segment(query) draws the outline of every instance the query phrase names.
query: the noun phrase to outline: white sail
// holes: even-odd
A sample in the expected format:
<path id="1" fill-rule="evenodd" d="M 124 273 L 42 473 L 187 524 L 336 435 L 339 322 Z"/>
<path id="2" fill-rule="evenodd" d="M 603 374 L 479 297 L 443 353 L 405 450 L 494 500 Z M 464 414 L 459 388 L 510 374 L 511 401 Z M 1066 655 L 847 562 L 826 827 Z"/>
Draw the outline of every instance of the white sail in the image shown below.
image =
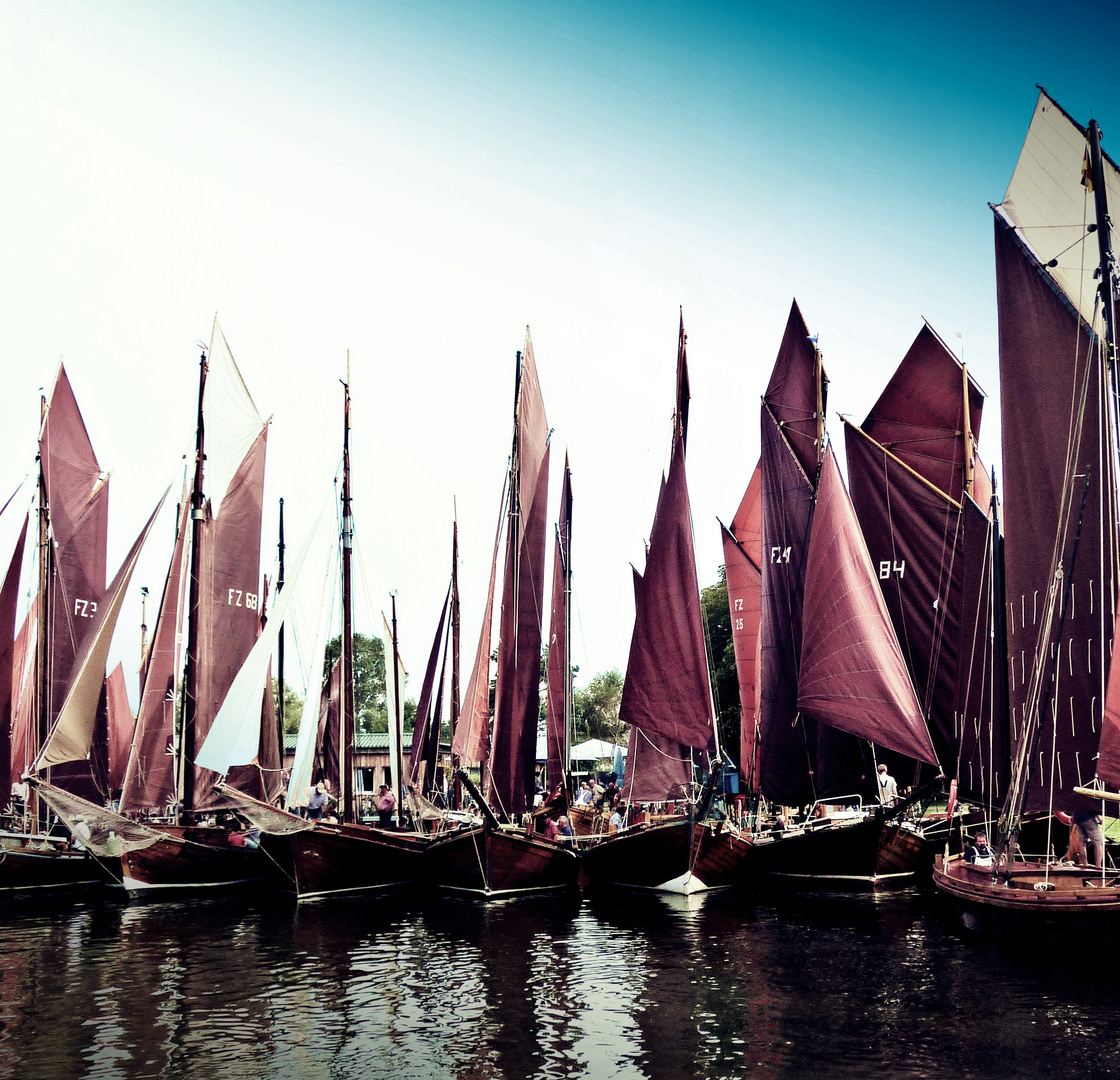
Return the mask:
<path id="1" fill-rule="evenodd" d="M 292 768 L 287 791 L 286 805 L 288 809 L 306 804 L 308 791 L 312 781 L 321 702 L 320 688 L 322 681 L 335 588 L 335 576 L 337 572 L 337 548 L 332 547 L 332 555 L 328 560 L 320 596 L 320 609 L 312 654 L 310 674 L 306 682 L 307 689 L 303 706 Z"/>
<path id="2" fill-rule="evenodd" d="M 322 509 L 317 516 L 295 560 L 289 577 L 262 632 L 236 675 L 196 758 L 197 765 L 225 775 L 232 766 L 248 764 L 257 758 L 260 738 L 261 703 L 272 652 L 295 591 L 296 584 L 324 517 Z"/>
<path id="3" fill-rule="evenodd" d="M 1043 92 L 1039 96 L 1024 145 L 1000 208 L 1044 266 L 1058 260 L 1048 271 L 1088 325 L 1094 326 L 1094 310 L 1098 281 L 1095 275 L 1099 265 L 1098 238 L 1087 230 L 1097 226 L 1094 195 L 1083 179 L 1089 170 L 1086 132 Z M 1120 171 L 1105 157 L 1103 164 L 1108 203 L 1112 207 L 1120 206 Z"/>
<path id="4" fill-rule="evenodd" d="M 202 409 L 206 435 L 206 468 L 204 476 L 205 494 L 210 501 L 213 516 L 217 517 L 221 503 L 234 476 L 264 424 L 247 389 L 215 316 L 208 358 Z"/>
<path id="5" fill-rule="evenodd" d="M 83 643 L 82 650 L 76 661 L 67 694 L 54 726 L 32 768 L 35 773 L 43 767 L 87 758 L 90 751 L 98 704 L 104 683 L 106 660 L 123 601 L 145 541 L 167 495 L 166 490 L 137 538 L 107 592 L 108 602 L 103 603 Z"/>

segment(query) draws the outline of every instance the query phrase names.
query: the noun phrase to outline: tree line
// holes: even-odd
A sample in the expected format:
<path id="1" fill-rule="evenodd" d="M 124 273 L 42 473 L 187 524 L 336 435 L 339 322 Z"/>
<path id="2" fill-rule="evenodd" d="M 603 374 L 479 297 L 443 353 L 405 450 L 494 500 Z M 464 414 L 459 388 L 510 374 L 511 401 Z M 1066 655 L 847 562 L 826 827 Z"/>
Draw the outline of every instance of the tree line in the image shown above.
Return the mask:
<path id="1" fill-rule="evenodd" d="M 722 746 L 733 756 L 738 756 L 740 704 L 724 567 L 719 567 L 719 581 L 701 590 L 701 602 L 708 642 L 713 696 L 718 716 Z M 585 686 L 573 689 L 573 741 L 577 743 L 592 738 L 625 745 L 629 727 L 618 718 L 625 678 L 617 668 L 596 674 Z M 384 641 L 358 633 L 353 636 L 356 730 L 360 733 L 386 732 L 388 727 Z M 297 732 L 304 701 L 287 685 L 284 689 L 284 731 L 291 734 Z M 341 654 L 341 637 L 335 637 L 328 646 L 324 674 L 324 680 Z M 416 699 L 405 698 L 403 708 L 403 730 L 411 731 L 415 721 Z M 547 648 L 541 661 L 541 689 L 540 730 L 544 732 Z M 273 680 L 279 707 L 277 680 Z"/>

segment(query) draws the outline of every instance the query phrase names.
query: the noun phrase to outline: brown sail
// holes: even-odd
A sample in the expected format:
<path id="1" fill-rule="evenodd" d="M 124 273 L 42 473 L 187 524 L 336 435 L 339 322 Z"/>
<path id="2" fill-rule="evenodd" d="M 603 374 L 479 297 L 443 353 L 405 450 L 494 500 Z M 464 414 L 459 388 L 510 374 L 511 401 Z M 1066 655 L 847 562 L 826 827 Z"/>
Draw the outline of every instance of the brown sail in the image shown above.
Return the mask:
<path id="1" fill-rule="evenodd" d="M 1028 811 L 1054 808 L 1071 811 L 1087 805 L 1072 789 L 1091 781 L 1102 716 L 1104 682 L 1111 650 L 1116 579 L 1115 474 L 1103 423 L 1104 373 L 1098 341 L 1054 288 L 1041 265 L 1003 218 L 996 216 L 997 297 L 1000 327 L 1001 397 L 1006 504 L 1005 531 L 1009 702 L 1012 738 L 1016 750 L 1024 737 L 1024 713 L 1037 714 L 1042 729 L 1028 763 L 1029 789 L 1024 808 Z M 1046 600 L 1059 562 L 1062 570 L 1054 611 L 1048 617 Z"/>
<path id="2" fill-rule="evenodd" d="M 257 638 L 259 626 L 258 600 L 260 576 L 259 559 L 267 425 L 261 429 L 226 490 L 217 517 L 211 516 L 212 503 L 207 503 L 207 515 L 201 526 L 199 560 L 201 585 L 199 609 L 193 616 L 198 620 L 198 657 L 195 670 L 193 722 L 195 747 L 201 747 L 229 687 Z M 225 800 L 213 791 L 219 774 L 203 769 L 192 769 L 193 807 L 198 810 L 219 805 Z M 240 766 L 230 771 L 228 784 L 241 791 L 240 769 L 256 770 L 251 766 Z"/>
<path id="3" fill-rule="evenodd" d="M 510 527 L 508 531 L 499 636 L 493 731 L 488 772 L 490 804 L 508 816 L 519 816 L 532 806 L 539 697 L 544 575 L 546 558 L 546 509 L 549 456 L 549 430 L 529 335 L 520 362 L 517 395 L 515 443 L 510 495 Z"/>
<path id="4" fill-rule="evenodd" d="M 13 774 L 12 743 L 12 723 L 15 677 L 16 615 L 21 571 L 29 519 L 25 517 L 8 569 L 0 586 L 0 782 L 6 785 Z"/>
<path id="5" fill-rule="evenodd" d="M 635 620 L 619 716 L 622 721 L 640 728 L 644 733 L 704 751 L 714 744 L 714 720 L 698 588 L 686 476 L 683 432 L 674 436 L 669 472 L 662 487 L 652 527 L 644 574 L 635 573 Z"/>
<path id="6" fill-rule="evenodd" d="M 758 675 L 762 590 L 762 574 L 761 465 L 757 465 L 738 509 L 729 526 L 721 526 L 732 637 L 740 699 L 740 772 L 746 789 L 757 793 L 759 781 L 758 753 L 759 693 Z"/>
<path id="7" fill-rule="evenodd" d="M 136 723 L 122 787 L 121 808 L 123 812 L 166 809 L 176 801 L 174 757 L 174 735 L 181 653 L 180 640 L 184 613 L 189 504 L 185 499 L 181 502 L 176 538 L 148 654 Z"/>
<path id="8" fill-rule="evenodd" d="M 417 706 L 408 767 L 408 782 L 415 785 L 421 782 L 421 763 L 427 760 L 430 732 L 438 744 L 440 734 L 438 724 L 432 733 L 432 716 L 433 694 L 449 606 L 450 588 L 442 606 L 436 633 L 431 649 Z"/>
<path id="9" fill-rule="evenodd" d="M 459 721 L 454 734 L 452 748 L 454 756 L 465 763 L 480 763 L 488 760 L 490 744 L 489 671 L 492 635 L 493 610 L 500 543 L 505 516 L 506 488 L 503 484 L 500 514 L 496 531 L 487 596 L 474 664 L 463 700 Z"/>
<path id="10" fill-rule="evenodd" d="M 122 788 L 134 726 L 134 720 L 128 700 L 123 665 L 119 663 L 104 679 L 104 694 L 108 725 L 109 782 L 111 791 L 119 792 Z"/>
<path id="11" fill-rule="evenodd" d="M 913 758 L 936 765 L 937 758 L 861 533 L 830 446 L 824 460 L 808 550 L 803 611 L 804 625 L 797 705 L 804 715 Z"/>
<path id="12" fill-rule="evenodd" d="M 547 672 L 546 724 L 546 762 L 549 797 L 556 797 L 563 788 L 568 770 L 569 735 L 568 728 L 568 712 L 571 683 L 569 648 L 569 598 L 571 578 L 572 500 L 571 478 L 568 458 L 565 454 L 564 474 L 555 540 Z"/>

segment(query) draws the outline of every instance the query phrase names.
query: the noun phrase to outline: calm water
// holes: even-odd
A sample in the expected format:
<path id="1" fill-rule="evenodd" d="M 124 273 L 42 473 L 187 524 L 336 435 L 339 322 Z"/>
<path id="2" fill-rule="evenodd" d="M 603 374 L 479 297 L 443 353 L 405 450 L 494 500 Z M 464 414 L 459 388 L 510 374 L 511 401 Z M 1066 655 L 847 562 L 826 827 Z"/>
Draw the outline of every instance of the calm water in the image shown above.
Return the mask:
<path id="1" fill-rule="evenodd" d="M 0 1078 L 133 1077 L 449 1078 L 624 1077 L 675 1080 L 691 1077 L 1092 1077 L 1120 1076 L 1120 983 L 1114 959 L 1095 956 L 1092 941 L 1041 959 L 965 934 L 933 898 L 913 891 L 876 898 L 858 895 L 710 895 L 698 902 L 623 895 L 580 900 L 536 899 L 486 905 L 462 899 L 350 898 L 303 904 L 225 899 L 144 904 L 91 900 L 0 904 Z"/>

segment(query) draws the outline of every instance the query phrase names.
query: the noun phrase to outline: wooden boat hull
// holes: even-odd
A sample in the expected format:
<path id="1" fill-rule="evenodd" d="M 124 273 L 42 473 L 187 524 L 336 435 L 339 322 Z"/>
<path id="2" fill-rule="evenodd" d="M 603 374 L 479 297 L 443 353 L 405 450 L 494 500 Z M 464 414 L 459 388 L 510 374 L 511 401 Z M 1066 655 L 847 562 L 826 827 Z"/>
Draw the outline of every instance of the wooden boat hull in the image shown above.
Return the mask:
<path id="1" fill-rule="evenodd" d="M 0 894 L 39 890 L 76 890 L 97 888 L 104 884 L 105 876 L 98 863 L 84 852 L 54 847 L 44 840 L 20 834 L 0 835 Z"/>
<path id="2" fill-rule="evenodd" d="M 640 825 L 608 837 L 585 849 L 583 854 L 585 871 L 591 884 L 645 889 L 684 894 L 733 885 L 745 879 L 753 847 L 749 839 L 728 828 L 725 823 L 693 825 L 691 849 L 689 842 L 689 823 L 686 818 L 646 826 Z"/>
<path id="3" fill-rule="evenodd" d="M 430 844 L 425 855 L 427 880 L 441 889 L 466 892 L 489 898 L 507 896 L 530 892 L 571 888 L 577 884 L 580 866 L 579 858 L 574 851 L 554 842 L 529 836 L 519 831 L 495 830 L 483 825 L 443 835 Z"/>
<path id="4" fill-rule="evenodd" d="M 295 892 L 300 899 L 336 893 L 392 888 L 416 882 L 423 876 L 425 850 L 432 841 L 429 836 L 412 833 L 402 833 L 355 824 L 341 825 L 320 822 L 312 828 L 282 837 L 271 837 L 266 845 L 271 851 L 279 840 L 289 844 Z"/>
<path id="5" fill-rule="evenodd" d="M 932 862 L 932 850 L 919 831 L 897 821 L 886 821 L 878 814 L 850 822 L 836 822 L 783 834 L 777 837 L 756 837 L 751 867 L 757 874 L 807 886 L 851 888 L 874 888 L 908 883 Z"/>
<path id="6" fill-rule="evenodd" d="M 126 852 L 120 858 L 119 868 L 114 864 L 109 868 L 114 880 L 132 894 L 151 894 L 165 891 L 216 890 L 276 883 L 278 876 L 275 865 L 263 850 L 232 845 L 226 829 L 202 827 L 161 826 L 162 837 L 150 846 Z"/>
<path id="7" fill-rule="evenodd" d="M 934 887 L 955 904 L 965 927 L 1000 937 L 1035 940 L 1042 938 L 1101 941 L 1103 935 L 1120 938 L 1120 876 L 1113 871 L 1103 876 L 1097 868 L 1049 865 L 1036 861 L 1016 862 L 1009 879 L 1002 877 L 993 882 L 991 867 L 971 866 L 960 854 L 945 860 L 938 855 L 933 872 Z"/>

